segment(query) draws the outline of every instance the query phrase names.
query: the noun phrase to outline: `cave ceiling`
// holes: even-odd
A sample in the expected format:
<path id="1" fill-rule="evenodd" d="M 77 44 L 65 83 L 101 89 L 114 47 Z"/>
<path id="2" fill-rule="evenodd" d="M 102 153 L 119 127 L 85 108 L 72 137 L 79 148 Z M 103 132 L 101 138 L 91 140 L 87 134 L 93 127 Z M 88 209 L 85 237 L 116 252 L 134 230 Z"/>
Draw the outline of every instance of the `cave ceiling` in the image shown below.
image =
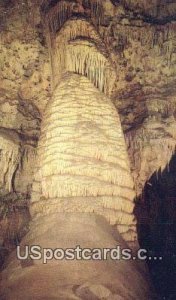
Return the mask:
<path id="1" fill-rule="evenodd" d="M 163 24 L 171 21 L 176 19 L 176 5 L 175 0 L 155 0 L 149 1 L 143 0 L 132 1 L 134 0 L 111 0 L 112 4 L 117 7 L 121 4 L 126 10 L 130 11 L 135 14 L 134 15 L 144 19 L 147 22 Z M 42 11 L 47 11 L 54 6 L 60 1 L 56 0 L 52 0 L 48 1 L 44 0 L 43 2 L 42 0 L 41 7 Z M 91 5 L 90 1 L 85 0 L 81 1 L 77 0 L 79 1 L 68 1 L 78 3 L 82 2 L 84 8 L 88 9 Z M 106 1 L 99 1 L 102 2 L 110 2 L 105 0 Z"/>

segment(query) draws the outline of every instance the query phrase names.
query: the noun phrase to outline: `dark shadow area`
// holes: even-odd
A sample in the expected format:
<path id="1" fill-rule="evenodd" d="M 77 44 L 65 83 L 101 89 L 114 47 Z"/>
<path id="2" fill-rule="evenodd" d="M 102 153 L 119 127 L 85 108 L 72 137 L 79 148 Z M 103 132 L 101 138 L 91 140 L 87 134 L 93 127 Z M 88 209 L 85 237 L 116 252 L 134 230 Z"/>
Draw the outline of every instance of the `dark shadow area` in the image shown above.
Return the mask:
<path id="1" fill-rule="evenodd" d="M 30 214 L 29 211 L 29 201 L 30 199 L 28 195 L 13 192 L 3 196 L 0 196 L 0 201 L 1 205 L 0 210 L 0 272 L 5 266 L 6 260 L 12 251 L 19 245 L 21 240 L 25 236 L 29 229 Z"/>
<path id="2" fill-rule="evenodd" d="M 152 280 L 160 299 L 165 300 L 176 300 L 176 155 L 174 155 L 169 164 L 162 173 L 154 173 L 146 183 L 142 195 L 137 199 L 136 204 L 135 213 L 138 223 L 138 234 L 140 247 L 147 249 L 150 256 L 162 257 L 162 260 L 156 260 L 152 259 L 147 261 L 149 268 Z"/>

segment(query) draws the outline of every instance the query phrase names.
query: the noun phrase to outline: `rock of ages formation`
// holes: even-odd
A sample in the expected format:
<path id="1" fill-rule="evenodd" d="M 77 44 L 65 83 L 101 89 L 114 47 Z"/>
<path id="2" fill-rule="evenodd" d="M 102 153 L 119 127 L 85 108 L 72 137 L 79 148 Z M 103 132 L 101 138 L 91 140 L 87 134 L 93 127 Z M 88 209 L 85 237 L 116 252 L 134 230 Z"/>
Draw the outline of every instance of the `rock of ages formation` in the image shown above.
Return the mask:
<path id="1" fill-rule="evenodd" d="M 43 247 L 75 247 L 78 243 L 84 247 L 113 247 L 117 245 L 138 247 L 137 238 L 143 246 L 141 228 L 150 227 L 148 234 L 152 241 L 148 249 L 157 249 L 156 244 L 157 237 L 156 224 L 160 219 L 160 214 L 167 205 L 167 202 L 158 207 L 153 207 L 158 200 L 151 201 L 147 186 L 156 195 L 160 185 L 152 177 L 159 178 L 171 169 L 170 176 L 164 175 L 163 183 L 166 192 L 173 198 L 175 194 L 167 180 L 173 181 L 173 169 L 170 165 L 175 154 L 176 104 L 175 80 L 176 76 L 176 6 L 175 1 L 116 0 L 63 0 L 59 1 L 47 0 L 6 0 L 0 3 L 1 20 L 0 25 L 0 197 L 0 263 L 3 267 L 1 286 L 1 299 L 151 299 L 148 275 L 134 262 L 85 262 L 65 262 L 53 263 L 43 266 L 41 262 L 17 261 L 15 257 L 16 246 L 21 243 L 21 246 L 39 244 Z M 169 199 L 168 205 L 170 220 L 175 225 L 174 209 L 169 207 Z M 175 292 L 166 290 L 162 296 L 167 298 Z M 173 235 L 171 243 L 176 244 Z M 33 277 L 38 278 L 32 285 Z M 29 224 L 29 209 L 31 220 Z M 168 243 L 165 238 L 164 245 Z"/>
<path id="2" fill-rule="evenodd" d="M 35 180 L 33 185 L 32 204 L 32 209 L 33 213 L 48 214 L 55 212 L 94 212 L 99 215 L 103 215 L 112 225 L 116 225 L 125 240 L 133 243 L 136 239 L 136 232 L 133 212 L 134 208 L 134 185 L 130 171 L 129 163 L 124 139 L 118 115 L 116 109 L 108 98 L 99 92 L 88 79 L 82 76 L 68 73 L 64 76 L 54 92 L 52 100 L 48 103 L 44 117 L 38 150 L 39 164 L 38 169 L 35 174 Z"/>

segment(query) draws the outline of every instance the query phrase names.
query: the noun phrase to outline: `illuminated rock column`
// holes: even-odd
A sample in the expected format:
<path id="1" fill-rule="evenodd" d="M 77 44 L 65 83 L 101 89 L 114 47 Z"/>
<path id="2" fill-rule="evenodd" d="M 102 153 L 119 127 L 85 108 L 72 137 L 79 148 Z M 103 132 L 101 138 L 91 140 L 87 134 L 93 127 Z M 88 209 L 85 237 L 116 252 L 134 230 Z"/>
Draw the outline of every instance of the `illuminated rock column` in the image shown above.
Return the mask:
<path id="1" fill-rule="evenodd" d="M 136 239 L 135 225 L 133 213 L 134 204 L 133 202 L 135 195 L 133 188 L 133 181 L 130 172 L 128 157 L 123 134 L 118 114 L 115 108 L 111 102 L 106 96 L 93 86 L 86 77 L 78 75 L 67 73 L 56 89 L 51 100 L 47 107 L 44 118 L 38 152 L 38 156 L 40 163 L 39 169 L 35 177 L 32 207 L 31 211 L 35 214 L 50 214 L 54 212 L 94 212 L 97 214 L 105 216 L 111 225 L 116 225 L 125 240 L 130 242 Z"/>

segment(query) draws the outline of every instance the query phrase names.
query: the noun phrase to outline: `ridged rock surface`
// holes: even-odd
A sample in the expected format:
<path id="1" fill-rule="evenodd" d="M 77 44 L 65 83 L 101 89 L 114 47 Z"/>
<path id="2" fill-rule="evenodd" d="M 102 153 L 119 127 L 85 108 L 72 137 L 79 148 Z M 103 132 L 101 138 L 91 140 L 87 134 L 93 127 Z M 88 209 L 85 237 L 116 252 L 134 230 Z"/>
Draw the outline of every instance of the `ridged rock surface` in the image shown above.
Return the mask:
<path id="1" fill-rule="evenodd" d="M 93 212 L 105 216 L 108 221 L 113 225 L 117 225 L 119 231 L 127 241 L 135 241 L 135 225 L 133 213 L 135 193 L 133 189 L 134 185 L 130 171 L 129 162 L 124 139 L 119 118 L 116 110 L 110 100 L 103 94 L 98 91 L 88 79 L 82 76 L 68 73 L 64 77 L 62 81 L 56 89 L 51 101 L 48 105 L 46 110 L 42 127 L 42 131 L 38 149 L 38 156 L 39 164 L 33 187 L 32 207 L 32 211 L 46 214 L 57 211 L 74 212 Z"/>

